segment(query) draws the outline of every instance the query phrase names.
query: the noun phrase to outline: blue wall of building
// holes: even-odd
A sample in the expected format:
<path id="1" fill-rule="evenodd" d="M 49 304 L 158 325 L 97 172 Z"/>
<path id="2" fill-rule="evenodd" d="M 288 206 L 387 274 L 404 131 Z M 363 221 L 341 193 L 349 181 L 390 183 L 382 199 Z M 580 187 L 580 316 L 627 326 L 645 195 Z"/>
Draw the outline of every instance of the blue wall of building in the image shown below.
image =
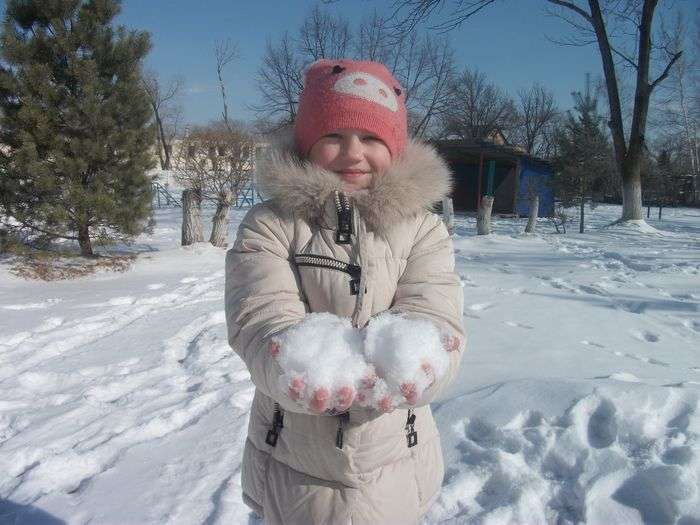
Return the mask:
<path id="1" fill-rule="evenodd" d="M 533 163 L 525 158 L 521 158 L 521 171 L 520 175 L 516 208 L 519 215 L 529 215 L 529 196 L 528 189 L 531 187 L 536 188 L 539 194 L 539 207 L 538 216 L 543 217 L 552 215 L 554 210 L 554 194 L 550 183 L 552 176 L 552 172 L 550 168 L 540 163 Z"/>

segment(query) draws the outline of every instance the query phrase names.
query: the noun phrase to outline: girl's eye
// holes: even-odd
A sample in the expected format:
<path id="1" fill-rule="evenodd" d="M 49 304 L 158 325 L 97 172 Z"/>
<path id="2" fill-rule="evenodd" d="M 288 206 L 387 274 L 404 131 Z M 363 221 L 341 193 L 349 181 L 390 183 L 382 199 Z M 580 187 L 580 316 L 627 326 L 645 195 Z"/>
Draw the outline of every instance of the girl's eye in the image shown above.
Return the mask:
<path id="1" fill-rule="evenodd" d="M 371 135 L 368 135 L 363 137 L 363 141 L 367 141 L 371 142 L 376 141 L 380 141 L 379 137 Z"/>
<path id="2" fill-rule="evenodd" d="M 336 139 L 340 138 L 340 135 L 338 134 L 328 134 L 323 137 L 325 138 L 329 138 Z"/>

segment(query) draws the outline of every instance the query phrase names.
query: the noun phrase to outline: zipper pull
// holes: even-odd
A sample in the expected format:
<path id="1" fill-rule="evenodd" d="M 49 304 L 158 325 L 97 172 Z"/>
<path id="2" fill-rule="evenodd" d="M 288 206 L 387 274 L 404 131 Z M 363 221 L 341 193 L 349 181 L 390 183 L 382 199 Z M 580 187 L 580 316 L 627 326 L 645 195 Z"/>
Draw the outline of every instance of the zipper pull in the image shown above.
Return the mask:
<path id="1" fill-rule="evenodd" d="M 418 437 L 417 433 L 414 428 L 414 424 L 417 416 L 413 413 L 413 409 L 408 409 L 408 415 L 406 424 L 405 429 L 407 433 L 407 443 L 408 449 L 418 444 Z"/>
<path id="2" fill-rule="evenodd" d="M 335 445 L 338 449 L 342 449 L 344 442 L 343 443 L 344 435 L 344 428 L 349 420 L 349 413 L 345 412 L 338 416 L 338 427 L 336 437 Z"/>
<path id="3" fill-rule="evenodd" d="M 265 441 L 269 446 L 275 447 L 279 436 L 279 432 L 283 427 L 283 414 L 281 409 L 278 403 L 275 403 L 275 410 L 273 416 L 273 420 L 272 427 L 267 433 Z"/>

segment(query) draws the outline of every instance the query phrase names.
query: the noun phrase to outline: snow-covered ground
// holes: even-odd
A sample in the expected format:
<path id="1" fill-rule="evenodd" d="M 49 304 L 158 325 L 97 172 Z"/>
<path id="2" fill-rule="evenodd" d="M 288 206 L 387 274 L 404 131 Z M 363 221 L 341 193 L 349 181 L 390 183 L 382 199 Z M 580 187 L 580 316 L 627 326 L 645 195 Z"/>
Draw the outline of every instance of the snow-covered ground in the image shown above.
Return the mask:
<path id="1" fill-rule="evenodd" d="M 459 218 L 454 244 L 465 295 L 465 321 L 470 337 L 459 379 L 434 409 L 442 433 L 447 471 L 442 494 L 426 519 L 426 523 L 700 523 L 700 210 L 668 209 L 662 221 L 649 221 L 659 232 L 642 233 L 618 227 L 601 228 L 619 215 L 619 206 L 602 206 L 589 213 L 589 232 L 554 235 L 552 226 L 541 221 L 537 235 L 521 235 L 526 220 L 495 219 L 495 235 L 477 238 L 473 218 Z M 223 308 L 223 251 L 207 245 L 179 248 L 179 210 L 160 210 L 154 235 L 138 239 L 139 258 L 130 272 L 98 274 L 73 281 L 27 282 L 10 275 L 7 264 L 0 264 L 0 523 L 39 524 L 254 523 L 240 496 L 240 462 L 253 388 L 245 367 L 227 346 Z M 245 211 L 234 211 L 230 228 L 231 240 Z"/>

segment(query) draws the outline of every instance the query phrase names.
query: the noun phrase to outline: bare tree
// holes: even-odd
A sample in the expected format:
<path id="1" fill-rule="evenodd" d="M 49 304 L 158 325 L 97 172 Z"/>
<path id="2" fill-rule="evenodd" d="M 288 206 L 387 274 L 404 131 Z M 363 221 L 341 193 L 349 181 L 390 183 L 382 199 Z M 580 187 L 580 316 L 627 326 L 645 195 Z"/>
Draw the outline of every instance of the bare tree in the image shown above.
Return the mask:
<path id="1" fill-rule="evenodd" d="M 422 36 L 415 30 L 396 35 L 392 30 L 390 23 L 375 12 L 361 23 L 356 41 L 357 58 L 378 61 L 387 65 L 404 89 L 406 105 L 409 116 L 409 132 L 412 136 L 421 137 L 427 134 L 436 118 L 444 114 L 451 100 L 450 93 L 455 72 L 454 53 L 447 39 L 426 35 Z"/>
<path id="2" fill-rule="evenodd" d="M 528 89 L 522 89 L 518 91 L 517 123 L 516 128 L 517 142 L 523 147 L 528 154 L 546 158 L 551 152 L 551 130 L 557 119 L 559 112 L 554 101 L 554 94 L 544 86 L 536 83 Z"/>
<path id="3" fill-rule="evenodd" d="M 366 16 L 361 22 L 359 28 L 357 38 L 355 39 L 356 45 L 355 55 L 364 59 L 379 62 L 386 64 L 390 62 L 393 52 L 391 38 L 388 38 L 391 34 L 390 26 L 386 18 L 380 16 L 375 8 L 370 16 Z"/>
<path id="4" fill-rule="evenodd" d="M 334 17 L 316 6 L 311 12 L 299 29 L 297 38 L 292 37 L 286 31 L 275 44 L 268 38 L 262 65 L 256 74 L 261 103 L 249 107 L 257 114 L 259 120 L 268 122 L 271 126 L 265 131 L 275 131 L 289 125 L 295 120 L 299 98 L 303 85 L 304 68 L 320 58 L 338 58 L 346 56 L 352 48 L 352 37 L 348 21 L 340 17 Z"/>
<path id="5" fill-rule="evenodd" d="M 242 126 L 231 122 L 227 123 L 220 121 L 209 125 L 195 128 L 183 139 L 177 159 L 175 171 L 178 181 L 187 187 L 200 191 L 203 199 L 212 202 L 216 207 L 210 241 L 214 246 L 225 246 L 226 242 L 229 210 L 244 185 L 249 182 L 252 168 L 252 157 L 254 149 L 254 138 L 244 130 Z"/>
<path id="6" fill-rule="evenodd" d="M 217 75 L 222 98 L 223 110 L 222 114 L 223 122 L 228 129 L 231 126 L 229 116 L 225 83 L 223 79 L 223 71 L 229 64 L 239 56 L 238 47 L 229 40 L 215 43 L 215 52 Z"/>
<path id="7" fill-rule="evenodd" d="M 666 135 L 679 135 L 681 145 L 680 156 L 687 156 L 690 175 L 697 190 L 700 177 L 700 168 L 698 130 L 698 115 L 694 110 L 693 105 L 692 92 L 689 88 L 693 85 L 692 73 L 698 69 L 698 58 L 689 54 L 685 54 L 677 61 L 676 66 L 669 72 L 669 82 L 661 86 L 660 93 L 659 109 L 656 124 L 666 129 Z M 667 31 L 662 22 L 662 31 L 665 36 L 665 40 L 672 43 L 673 48 L 679 49 L 687 34 L 687 28 L 682 16 L 679 13 L 671 30 Z"/>
<path id="8" fill-rule="evenodd" d="M 610 116 L 609 126 L 612 134 L 616 165 L 622 181 L 623 206 L 621 221 L 642 219 L 641 164 L 645 148 L 645 137 L 650 98 L 655 88 L 667 78 L 672 67 L 681 58 L 682 50 L 671 47 L 667 41 L 655 46 L 652 37 L 654 16 L 659 0 L 602 0 L 588 0 L 588 9 L 568 0 L 543 0 L 548 3 L 559 8 L 558 14 L 583 36 L 580 42 L 570 42 L 575 45 L 597 43 L 602 61 L 607 90 Z M 411 30 L 421 21 L 426 19 L 436 10 L 444 6 L 447 0 L 395 0 L 397 14 L 407 13 L 399 18 L 398 27 Z M 620 63 L 616 64 L 614 57 L 637 73 L 632 120 L 628 137 L 625 133 L 618 81 Z M 444 22 L 436 27 L 446 32 L 458 26 L 496 0 L 453 0 L 449 3 L 457 6 Z M 650 78 L 652 53 L 656 48 L 665 58 L 657 78 Z M 615 34 L 634 42 L 633 51 L 627 51 L 615 43 Z"/>
<path id="9" fill-rule="evenodd" d="M 456 135 L 461 138 L 478 139 L 486 138 L 497 130 L 507 130 L 512 127 L 515 116 L 515 107 L 513 102 L 503 90 L 494 84 L 489 82 L 484 73 L 474 70 L 465 69 L 461 74 L 456 77 L 452 85 L 451 111 L 443 116 L 444 135 Z"/>
<path id="10" fill-rule="evenodd" d="M 416 137 L 426 135 L 437 118 L 448 108 L 449 90 L 454 73 L 454 54 L 446 38 L 438 38 L 428 35 L 420 36 L 417 31 L 408 32 L 395 38 L 389 28 L 388 22 L 375 12 L 363 20 L 355 37 L 349 28 L 349 23 L 341 17 L 334 17 L 316 7 L 305 20 L 299 31 L 296 39 L 285 33 L 276 44 L 269 41 L 257 81 L 261 96 L 261 104 L 252 107 L 260 119 L 272 123 L 271 130 L 280 128 L 294 121 L 300 94 L 303 88 L 303 69 L 314 61 L 323 58 L 340 58 L 351 57 L 382 62 L 391 70 L 403 88 L 409 116 L 409 132 Z"/>
<path id="11" fill-rule="evenodd" d="M 181 77 L 175 77 L 163 85 L 155 72 L 150 71 L 144 73 L 142 80 L 144 88 L 152 108 L 156 125 L 157 143 L 157 153 L 159 158 L 161 169 L 167 170 L 171 168 L 172 141 L 176 135 L 182 114 L 182 108 L 176 102 L 181 93 L 184 82 Z"/>
<path id="12" fill-rule="evenodd" d="M 316 6 L 305 20 L 299 32 L 299 37 L 298 41 L 299 49 L 303 57 L 310 62 L 324 58 L 342 58 L 346 56 L 352 44 L 352 36 L 348 21 L 340 16 L 334 17 L 325 11 Z"/>
<path id="13" fill-rule="evenodd" d="M 260 93 L 261 103 L 250 108 L 257 113 L 259 119 L 271 123 L 271 130 L 281 128 L 295 121 L 300 93 L 303 88 L 303 63 L 295 49 L 295 45 L 288 33 L 286 31 L 276 45 L 268 38 L 262 65 L 258 71 L 256 84 Z"/>

